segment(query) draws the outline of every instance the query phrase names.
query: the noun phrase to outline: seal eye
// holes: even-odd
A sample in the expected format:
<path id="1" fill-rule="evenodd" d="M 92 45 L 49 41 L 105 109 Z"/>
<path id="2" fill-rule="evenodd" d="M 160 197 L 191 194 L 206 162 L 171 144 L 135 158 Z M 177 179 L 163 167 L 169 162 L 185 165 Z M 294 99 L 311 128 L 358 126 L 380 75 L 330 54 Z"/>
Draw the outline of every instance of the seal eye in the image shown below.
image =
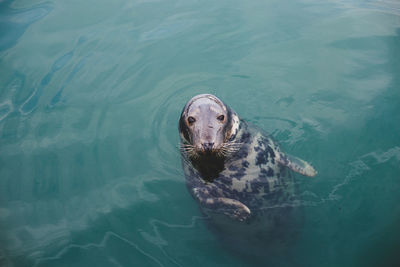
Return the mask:
<path id="1" fill-rule="evenodd" d="M 216 118 L 220 121 L 223 121 L 225 117 L 223 116 L 225 115 L 221 115 Z"/>
<path id="2" fill-rule="evenodd" d="M 193 124 L 196 120 L 194 117 L 190 116 L 189 118 L 188 116 L 188 122 L 189 124 Z"/>

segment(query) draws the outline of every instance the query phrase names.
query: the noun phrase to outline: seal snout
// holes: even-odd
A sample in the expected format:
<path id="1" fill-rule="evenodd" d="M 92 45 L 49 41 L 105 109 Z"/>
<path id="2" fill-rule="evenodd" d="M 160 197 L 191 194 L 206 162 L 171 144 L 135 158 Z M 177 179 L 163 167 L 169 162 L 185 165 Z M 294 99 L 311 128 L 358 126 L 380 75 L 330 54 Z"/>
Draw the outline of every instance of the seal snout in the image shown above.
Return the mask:
<path id="1" fill-rule="evenodd" d="M 212 142 L 208 142 L 210 143 L 203 143 L 202 146 L 204 151 L 207 152 L 211 152 L 214 146 L 214 143 Z"/>

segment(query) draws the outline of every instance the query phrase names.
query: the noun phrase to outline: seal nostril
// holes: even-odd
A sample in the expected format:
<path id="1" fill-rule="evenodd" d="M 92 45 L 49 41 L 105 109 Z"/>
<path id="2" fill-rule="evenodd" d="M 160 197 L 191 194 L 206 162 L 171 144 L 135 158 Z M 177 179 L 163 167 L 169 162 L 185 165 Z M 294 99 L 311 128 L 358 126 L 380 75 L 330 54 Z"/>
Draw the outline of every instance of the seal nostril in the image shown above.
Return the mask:
<path id="1" fill-rule="evenodd" d="M 202 145 L 205 151 L 211 151 L 213 147 L 214 143 L 203 143 Z"/>

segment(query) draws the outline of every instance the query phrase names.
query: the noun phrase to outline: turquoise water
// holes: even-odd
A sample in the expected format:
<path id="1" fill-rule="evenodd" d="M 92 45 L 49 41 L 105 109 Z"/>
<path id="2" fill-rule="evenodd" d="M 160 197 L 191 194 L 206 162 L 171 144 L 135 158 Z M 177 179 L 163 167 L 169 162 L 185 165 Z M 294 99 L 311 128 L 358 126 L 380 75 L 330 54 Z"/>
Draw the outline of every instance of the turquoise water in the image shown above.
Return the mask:
<path id="1" fill-rule="evenodd" d="M 393 266 L 400 261 L 397 251 L 400 245 L 400 4 L 396 1 L 318 1 L 314 0 L 272 1 L 193 1 L 189 0 L 153 1 L 22 1 L 2 0 L 0 7 L 0 266 L 347 266 Z M 233 252 L 207 227 L 207 221 L 185 187 L 178 146 L 177 122 L 182 108 L 188 99 L 199 93 L 213 93 L 225 101 L 243 118 L 269 132 L 280 143 L 283 150 L 311 162 L 319 172 L 316 178 L 297 176 L 305 219 L 300 232 L 292 244 L 290 255 L 277 255 L 257 262 Z"/>

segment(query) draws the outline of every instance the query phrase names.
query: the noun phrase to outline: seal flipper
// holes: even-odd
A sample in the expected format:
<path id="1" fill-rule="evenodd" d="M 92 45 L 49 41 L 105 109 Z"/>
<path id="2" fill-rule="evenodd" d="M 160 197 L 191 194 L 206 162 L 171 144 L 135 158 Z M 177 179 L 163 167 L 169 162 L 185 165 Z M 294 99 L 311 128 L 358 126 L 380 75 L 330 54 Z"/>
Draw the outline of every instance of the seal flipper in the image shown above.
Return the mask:
<path id="1" fill-rule="evenodd" d="M 203 208 L 213 212 L 214 213 L 221 213 L 231 218 L 236 220 L 243 221 L 249 218 L 251 214 L 250 209 L 245 205 L 239 201 L 233 199 L 222 197 L 214 197 L 208 194 L 208 190 L 204 188 L 200 188 L 196 187 L 198 188 L 193 188 L 193 194 L 198 201 L 200 202 L 200 206 Z"/>
<path id="2" fill-rule="evenodd" d="M 307 162 L 303 160 L 296 157 L 279 152 L 277 155 L 276 160 L 281 164 L 288 167 L 289 168 L 294 171 L 306 176 L 312 177 L 316 175 L 317 171 Z"/>

